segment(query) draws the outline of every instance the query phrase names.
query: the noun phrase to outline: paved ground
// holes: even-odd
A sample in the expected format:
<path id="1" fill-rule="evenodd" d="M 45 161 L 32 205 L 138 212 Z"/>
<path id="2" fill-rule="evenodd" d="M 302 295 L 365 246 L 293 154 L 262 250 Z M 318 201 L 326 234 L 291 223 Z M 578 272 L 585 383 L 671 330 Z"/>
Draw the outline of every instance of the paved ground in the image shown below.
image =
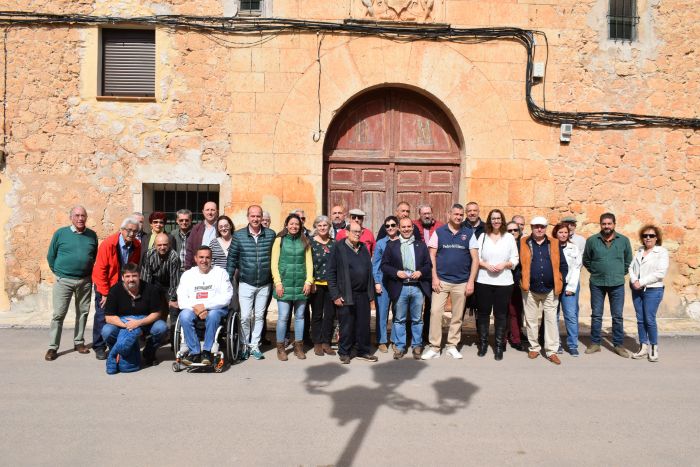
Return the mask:
<path id="1" fill-rule="evenodd" d="M 699 465 L 700 449 L 698 441 L 700 404 L 700 337 L 663 337 L 660 347 L 661 361 L 657 364 L 620 358 L 608 350 L 576 359 L 565 355 L 559 368 L 541 358 L 529 362 L 525 354 L 509 350 L 501 363 L 493 360 L 492 353 L 477 359 L 474 348 L 464 347 L 465 360 L 457 361 L 445 357 L 428 362 L 409 360 L 394 361 L 382 353 L 378 364 L 355 361 L 344 367 L 335 358 L 310 356 L 304 361 L 277 362 L 272 351 L 266 351 L 267 360 L 244 362 L 221 374 L 172 373 L 169 362 L 132 374 L 106 376 L 103 362 L 69 351 L 53 362 L 43 361 L 48 331 L 35 329 L 1 329 L 0 336 L 0 457 L 3 465 L 193 465 L 477 465 Z M 63 348 L 72 348 L 69 335 L 64 334 Z M 169 358 L 167 349 L 161 349 L 159 356 Z"/>

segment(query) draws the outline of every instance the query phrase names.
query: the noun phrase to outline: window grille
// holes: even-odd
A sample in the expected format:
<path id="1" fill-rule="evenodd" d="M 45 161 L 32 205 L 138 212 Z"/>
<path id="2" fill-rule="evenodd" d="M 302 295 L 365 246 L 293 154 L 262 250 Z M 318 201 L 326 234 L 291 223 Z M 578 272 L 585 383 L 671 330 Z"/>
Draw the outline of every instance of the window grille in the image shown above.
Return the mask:
<path id="1" fill-rule="evenodd" d="M 155 30 L 115 29 L 102 29 L 102 84 L 101 95 L 109 96 L 155 97 Z"/>
<path id="2" fill-rule="evenodd" d="M 239 14 L 243 16 L 258 16 L 262 15 L 264 7 L 263 2 L 265 0 L 240 0 L 239 10 Z"/>
<path id="3" fill-rule="evenodd" d="M 176 212 L 181 209 L 189 209 L 193 214 L 193 224 L 203 221 L 202 208 L 205 203 L 211 201 L 216 202 L 219 206 L 219 185 L 211 184 L 187 184 L 155 183 L 153 184 L 144 184 L 143 212 L 146 218 L 154 211 L 161 211 L 166 213 L 166 231 L 171 232 L 177 228 L 176 219 Z"/>
<path id="4" fill-rule="evenodd" d="M 637 25 L 639 21 L 637 14 L 637 7 L 636 0 L 609 0 L 609 12 L 608 16 L 609 32 L 609 39 L 632 41 L 636 40 L 637 30 Z"/>

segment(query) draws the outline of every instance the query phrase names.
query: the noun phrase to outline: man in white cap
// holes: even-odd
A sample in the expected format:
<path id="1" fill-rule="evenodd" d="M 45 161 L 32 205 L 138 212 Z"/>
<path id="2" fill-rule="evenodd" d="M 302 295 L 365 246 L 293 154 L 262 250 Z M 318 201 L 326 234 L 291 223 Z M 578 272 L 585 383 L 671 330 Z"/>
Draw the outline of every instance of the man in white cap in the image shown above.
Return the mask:
<path id="1" fill-rule="evenodd" d="M 544 311 L 545 341 L 545 352 L 548 360 L 558 366 L 561 362 L 557 355 L 560 343 L 557 318 L 558 299 L 563 287 L 562 263 L 566 264 L 564 256 L 560 254 L 559 243 L 557 239 L 548 237 L 546 233 L 548 222 L 544 217 L 539 216 L 532 219 L 530 224 L 532 235 L 520 239 L 520 259 L 522 266 L 521 286 L 525 313 L 526 328 L 528 339 L 530 345 L 528 355 L 530 359 L 538 358 L 541 348 L 538 341 L 539 327 L 539 319 Z"/>
<path id="2" fill-rule="evenodd" d="M 350 227 L 353 224 L 359 225 L 362 229 L 359 241 L 365 244 L 370 253 L 370 257 L 372 256 L 376 243 L 373 233 L 368 229 L 363 227 L 363 224 L 366 213 L 357 207 L 349 211 L 349 214 L 351 221 L 344 230 L 339 230 L 335 237 L 336 242 L 347 238 L 347 231 Z"/>

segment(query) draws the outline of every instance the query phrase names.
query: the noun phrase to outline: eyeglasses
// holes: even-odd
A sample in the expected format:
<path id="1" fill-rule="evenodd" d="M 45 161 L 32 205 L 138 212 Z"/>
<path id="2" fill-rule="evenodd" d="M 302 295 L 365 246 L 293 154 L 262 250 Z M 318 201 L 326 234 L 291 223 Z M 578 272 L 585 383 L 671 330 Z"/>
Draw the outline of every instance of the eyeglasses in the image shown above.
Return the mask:
<path id="1" fill-rule="evenodd" d="M 150 223 L 155 224 L 163 224 L 166 223 L 162 220 L 154 220 Z"/>
<path id="2" fill-rule="evenodd" d="M 502 221 L 502 218 L 500 217 L 492 217 L 491 219 L 492 223 L 494 221 Z"/>
<path id="3" fill-rule="evenodd" d="M 351 219 L 364 219 L 364 216 L 360 215 L 351 215 Z"/>
<path id="4" fill-rule="evenodd" d="M 179 219 L 178 218 L 177 223 L 190 222 L 191 220 L 187 218 L 182 218 L 184 219 Z"/>
<path id="5" fill-rule="evenodd" d="M 354 235 L 360 235 L 361 233 L 361 231 L 349 230 L 349 234 L 350 233 Z"/>
<path id="6" fill-rule="evenodd" d="M 125 232 L 132 235 L 136 233 L 138 231 L 135 229 L 128 229 L 124 228 L 126 229 L 121 229 Z"/>
<path id="7" fill-rule="evenodd" d="M 396 228 L 397 226 L 397 224 L 395 223 L 389 223 L 391 224 L 386 224 L 384 225 L 386 229 L 391 228 Z"/>
<path id="8" fill-rule="evenodd" d="M 657 238 L 657 235 L 655 234 L 644 234 L 643 233 L 642 238 L 647 239 Z"/>
<path id="9" fill-rule="evenodd" d="M 520 232 L 519 231 L 519 229 L 508 229 L 507 232 L 512 233 Z"/>

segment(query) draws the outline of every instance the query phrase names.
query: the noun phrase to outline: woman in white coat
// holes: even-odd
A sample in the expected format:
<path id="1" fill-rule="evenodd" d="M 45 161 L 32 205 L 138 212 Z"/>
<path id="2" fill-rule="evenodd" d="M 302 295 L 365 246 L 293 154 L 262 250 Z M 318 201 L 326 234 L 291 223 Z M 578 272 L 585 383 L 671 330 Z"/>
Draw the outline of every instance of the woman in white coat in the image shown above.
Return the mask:
<path id="1" fill-rule="evenodd" d="M 553 236 L 559 240 L 561 251 L 566 260 L 567 266 L 567 272 L 564 278 L 564 289 L 560 297 L 560 306 L 563 312 L 565 325 L 567 333 L 567 345 L 570 355 L 575 357 L 579 356 L 578 347 L 578 335 L 579 311 L 577 307 L 580 275 L 582 263 L 582 251 L 580 251 L 576 244 L 570 241 L 570 229 L 567 223 L 560 223 L 555 226 L 553 230 Z"/>
<path id="2" fill-rule="evenodd" d="M 660 229 L 653 225 L 645 225 L 640 231 L 639 235 L 642 245 L 637 251 L 629 268 L 630 285 L 632 290 L 632 296 L 637 318 L 640 349 L 631 358 L 639 359 L 647 357 L 650 362 L 658 362 L 658 336 L 656 318 L 657 311 L 664 294 L 664 285 L 663 280 L 666 275 L 669 264 L 669 257 L 667 249 L 662 246 L 662 234 Z"/>

